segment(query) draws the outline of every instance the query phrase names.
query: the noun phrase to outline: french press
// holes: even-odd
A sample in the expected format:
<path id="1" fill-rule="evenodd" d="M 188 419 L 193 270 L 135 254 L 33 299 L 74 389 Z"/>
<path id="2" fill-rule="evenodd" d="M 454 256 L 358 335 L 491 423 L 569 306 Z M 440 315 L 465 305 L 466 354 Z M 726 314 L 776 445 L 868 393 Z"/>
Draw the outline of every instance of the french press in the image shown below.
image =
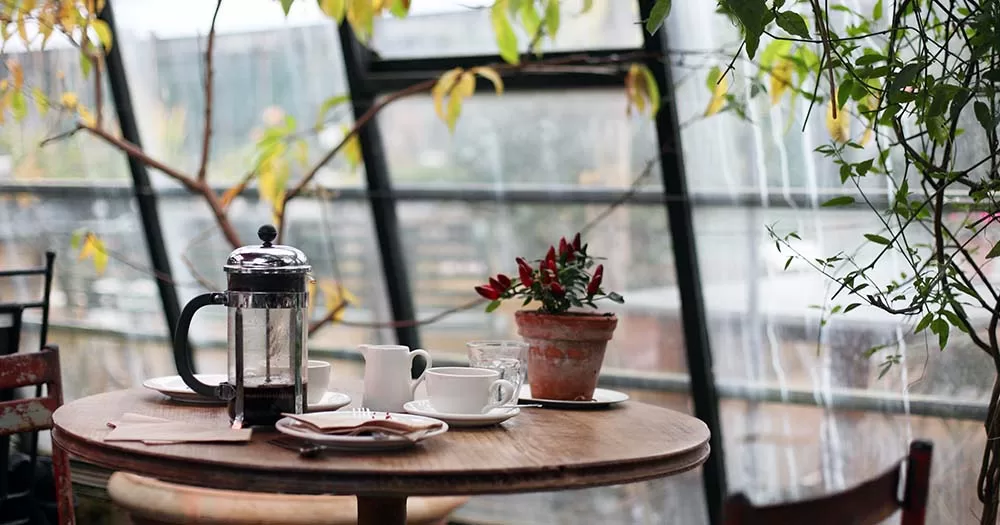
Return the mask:
<path id="1" fill-rule="evenodd" d="M 307 397 L 307 345 L 306 313 L 308 309 L 307 282 L 311 268 L 303 252 L 290 246 L 272 244 L 278 233 L 273 225 L 259 227 L 258 236 L 263 244 L 240 247 L 231 253 L 224 267 L 229 288 L 223 293 L 207 293 L 193 298 L 183 309 L 176 328 L 174 342 L 175 365 L 185 384 L 200 395 L 227 401 L 232 426 L 273 426 L 283 413 L 305 413 Z M 195 378 L 191 348 L 187 344 L 191 320 L 197 310 L 208 305 L 228 306 L 228 380 L 216 386 L 206 384 Z"/>

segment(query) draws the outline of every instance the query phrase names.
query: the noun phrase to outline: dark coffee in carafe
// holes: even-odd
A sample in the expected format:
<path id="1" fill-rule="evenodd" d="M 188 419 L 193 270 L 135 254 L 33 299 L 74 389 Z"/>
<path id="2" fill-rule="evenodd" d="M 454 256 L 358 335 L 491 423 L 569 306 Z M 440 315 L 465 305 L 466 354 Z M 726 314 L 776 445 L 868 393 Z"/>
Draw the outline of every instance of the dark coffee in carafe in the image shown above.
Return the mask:
<path id="1" fill-rule="evenodd" d="M 249 387 L 244 387 L 244 426 L 272 426 L 283 417 L 281 413 L 304 413 L 306 408 L 307 390 L 307 384 L 303 383 L 302 388 L 302 393 L 300 410 L 295 410 L 295 385 L 278 384 Z M 228 401 L 228 412 L 231 420 L 235 418 L 236 412 L 236 399 Z"/>

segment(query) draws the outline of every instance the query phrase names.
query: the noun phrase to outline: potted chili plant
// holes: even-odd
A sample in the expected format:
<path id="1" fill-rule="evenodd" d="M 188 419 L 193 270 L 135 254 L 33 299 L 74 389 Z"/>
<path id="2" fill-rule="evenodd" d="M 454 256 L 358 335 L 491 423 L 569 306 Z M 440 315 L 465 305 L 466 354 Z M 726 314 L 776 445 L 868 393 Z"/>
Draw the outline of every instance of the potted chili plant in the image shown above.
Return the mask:
<path id="1" fill-rule="evenodd" d="M 490 278 L 489 283 L 474 288 L 479 295 L 491 301 L 485 311 L 492 312 L 506 299 L 523 299 L 522 306 L 539 303 L 537 310 L 522 309 L 515 313 L 518 332 L 529 345 L 528 367 L 532 396 L 536 398 L 559 400 L 591 400 L 597 384 L 607 345 L 617 325 L 617 317 L 612 313 L 591 313 L 584 308 L 598 309 L 595 301 L 606 299 L 619 303 L 625 302 L 622 296 L 602 289 L 604 267 L 589 253 L 578 232 L 571 242 L 561 238 L 558 249 L 551 245 L 545 256 L 530 263 L 522 257 L 517 258 L 518 278 L 500 274 Z"/>

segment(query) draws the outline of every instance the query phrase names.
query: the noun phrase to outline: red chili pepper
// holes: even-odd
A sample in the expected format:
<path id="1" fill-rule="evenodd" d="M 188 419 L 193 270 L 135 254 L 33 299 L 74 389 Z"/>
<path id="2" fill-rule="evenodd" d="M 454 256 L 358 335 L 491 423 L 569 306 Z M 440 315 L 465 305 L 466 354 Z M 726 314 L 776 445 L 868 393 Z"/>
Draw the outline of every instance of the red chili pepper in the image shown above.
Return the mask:
<path id="1" fill-rule="evenodd" d="M 491 277 L 489 280 L 490 286 L 495 290 L 501 293 L 507 289 L 498 279 Z"/>
<path id="2" fill-rule="evenodd" d="M 574 237 L 572 242 L 572 246 L 575 252 L 580 250 L 582 246 L 581 241 L 581 235 L 580 233 L 576 233 Z"/>
<path id="3" fill-rule="evenodd" d="M 563 297 L 566 293 L 563 287 L 557 282 L 552 282 L 550 288 L 553 294 L 557 297 Z"/>
<path id="4" fill-rule="evenodd" d="M 595 273 L 592 278 L 588 284 L 587 288 L 587 292 L 588 296 L 592 296 L 598 292 L 602 281 L 602 275 L 597 274 Z"/>
<path id="5" fill-rule="evenodd" d="M 556 259 L 556 254 L 554 246 L 550 246 L 545 258 L 545 261 L 550 261 L 554 263 Z"/>
<path id="6" fill-rule="evenodd" d="M 499 292 L 491 286 L 476 286 L 475 289 L 476 292 L 483 297 L 490 300 L 496 300 L 500 298 L 500 292 Z"/>
<path id="7" fill-rule="evenodd" d="M 503 274 L 497 274 L 496 279 L 501 285 L 503 290 L 508 289 L 511 285 L 512 281 L 509 277 Z"/>
<path id="8" fill-rule="evenodd" d="M 546 285 L 550 283 L 552 279 L 553 275 L 548 268 L 547 261 L 543 260 L 540 264 L 540 277 L 542 284 Z"/>
<path id="9" fill-rule="evenodd" d="M 553 272 L 553 276 L 558 274 L 556 273 L 558 273 L 556 262 L 553 260 L 547 260 L 546 263 L 549 271 Z"/>
<path id="10" fill-rule="evenodd" d="M 596 268 L 593 275 L 603 277 L 603 273 L 604 269 L 603 264 L 599 264 Z"/>
<path id="11" fill-rule="evenodd" d="M 534 281 L 533 278 L 533 272 L 531 268 L 525 263 L 524 265 L 519 264 L 518 269 L 520 279 L 522 283 L 527 287 L 531 287 Z"/>
<path id="12" fill-rule="evenodd" d="M 565 238 L 566 237 L 562 237 L 559 242 L 559 256 L 564 256 L 570 252 L 570 248 Z"/>

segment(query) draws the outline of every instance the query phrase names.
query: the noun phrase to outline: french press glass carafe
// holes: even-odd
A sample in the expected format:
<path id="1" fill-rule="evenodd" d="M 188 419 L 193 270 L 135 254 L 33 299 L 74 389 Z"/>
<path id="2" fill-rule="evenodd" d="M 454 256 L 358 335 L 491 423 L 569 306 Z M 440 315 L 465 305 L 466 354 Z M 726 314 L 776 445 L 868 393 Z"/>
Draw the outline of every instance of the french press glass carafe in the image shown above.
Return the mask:
<path id="1" fill-rule="evenodd" d="M 176 329 L 174 343 L 175 364 L 183 381 L 198 394 L 227 401 L 233 427 L 250 426 L 273 426 L 283 413 L 305 413 L 307 397 L 307 375 L 306 316 L 308 301 L 307 282 L 311 268 L 304 254 L 294 247 L 271 244 L 277 234 L 274 226 L 264 225 L 257 232 L 263 244 L 241 247 L 231 253 L 224 267 L 228 280 L 228 290 L 221 293 L 208 293 L 195 297 L 183 309 Z M 224 305 L 228 307 L 228 380 L 216 386 L 205 384 L 196 378 L 193 371 L 191 348 L 187 345 L 189 328 L 193 316 L 198 309 L 207 305 Z"/>

